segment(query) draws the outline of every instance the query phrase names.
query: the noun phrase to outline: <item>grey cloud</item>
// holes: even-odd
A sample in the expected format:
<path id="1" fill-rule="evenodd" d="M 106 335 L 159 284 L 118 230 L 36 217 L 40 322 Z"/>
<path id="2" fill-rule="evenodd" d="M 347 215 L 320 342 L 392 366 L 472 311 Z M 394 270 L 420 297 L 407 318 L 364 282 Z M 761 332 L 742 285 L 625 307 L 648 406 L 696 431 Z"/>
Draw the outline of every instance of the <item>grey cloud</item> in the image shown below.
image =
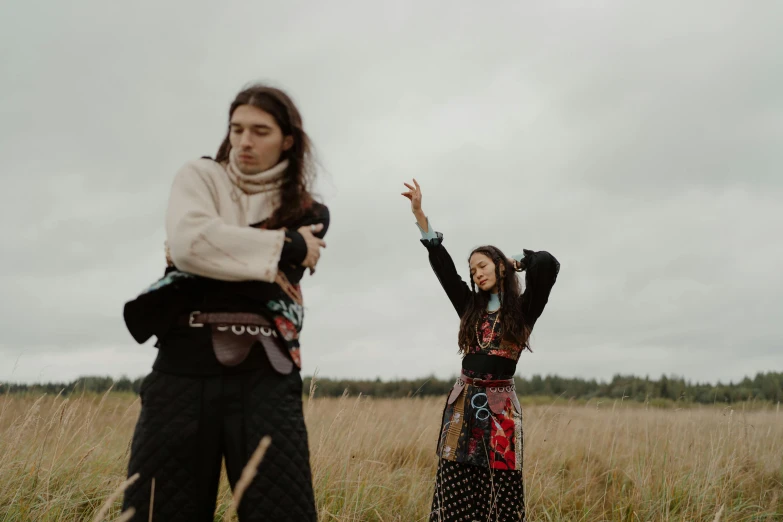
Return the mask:
<path id="1" fill-rule="evenodd" d="M 678 3 L 675 10 L 659 4 L 576 5 L 564 2 L 436 5 L 402 2 L 382 6 L 353 2 L 229 6 L 205 3 L 52 5 L 18 4 L 0 23 L 0 60 L 5 89 L 0 105 L 0 175 L 9 188 L 0 195 L 1 290 L 5 298 L 0 321 L 0 362 L 25 354 L 16 379 L 35 379 L 54 356 L 96 357 L 107 373 L 144 374 L 155 349 L 135 346 L 123 326 L 120 307 L 162 273 L 163 214 L 171 179 L 185 160 L 215 151 L 224 133 L 227 106 L 236 90 L 249 80 L 272 80 L 295 95 L 326 172 L 319 185 L 333 213 L 328 246 L 315 277 L 305 281 L 308 310 L 304 354 L 306 370 L 337 377 L 451 375 L 460 367 L 455 351 L 457 317 L 432 274 L 406 201 L 399 195 L 404 181 L 416 176 L 425 189 L 425 206 L 465 278 L 467 253 L 477 244 L 493 242 L 510 254 L 528 248 L 552 251 L 564 266 L 549 304 L 533 335 L 534 351 L 519 363 L 520 374 L 545 373 L 606 377 L 614 373 L 680 373 L 707 381 L 783 367 L 777 322 L 783 312 L 780 238 L 782 88 L 780 21 L 783 11 L 777 2 L 725 2 Z M 80 366 L 62 365 L 65 380 Z"/>

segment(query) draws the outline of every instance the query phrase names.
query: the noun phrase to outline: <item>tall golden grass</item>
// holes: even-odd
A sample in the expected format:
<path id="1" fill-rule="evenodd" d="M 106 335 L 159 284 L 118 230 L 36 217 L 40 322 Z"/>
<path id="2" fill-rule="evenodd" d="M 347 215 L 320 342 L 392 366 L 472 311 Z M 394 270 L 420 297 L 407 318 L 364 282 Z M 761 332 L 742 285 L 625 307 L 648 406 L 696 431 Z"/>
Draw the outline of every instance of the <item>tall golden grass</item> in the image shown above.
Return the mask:
<path id="1" fill-rule="evenodd" d="M 525 482 L 529 521 L 783 521 L 783 414 L 774 408 L 702 407 L 663 410 L 625 402 L 572 404 L 562 401 L 541 404 L 523 400 L 525 439 Z M 129 444 L 140 404 L 135 396 L 110 393 L 103 396 L 53 397 L 0 396 L 0 521 L 38 521 L 119 520 L 121 495 L 111 498 L 125 481 Z M 434 448 L 443 400 L 419 398 L 386 400 L 347 396 L 340 399 L 305 398 L 305 406 L 318 508 L 321 521 L 427 521 L 436 464 Z M 223 479 L 214 520 L 236 519 L 229 511 L 233 496 Z"/>

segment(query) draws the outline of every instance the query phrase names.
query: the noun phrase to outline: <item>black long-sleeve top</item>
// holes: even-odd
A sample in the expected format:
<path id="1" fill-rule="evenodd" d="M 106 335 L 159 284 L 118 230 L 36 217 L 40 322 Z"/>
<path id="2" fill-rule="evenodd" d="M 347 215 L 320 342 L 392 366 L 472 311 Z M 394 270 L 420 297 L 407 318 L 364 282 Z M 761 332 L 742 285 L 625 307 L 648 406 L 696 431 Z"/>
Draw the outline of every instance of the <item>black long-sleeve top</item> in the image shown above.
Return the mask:
<path id="1" fill-rule="evenodd" d="M 498 311 L 485 313 L 478 327 L 485 349 L 478 345 L 478 338 L 474 346 L 468 347 L 467 354 L 463 357 L 462 366 L 466 373 L 489 375 L 506 378 L 512 376 L 516 371 L 516 365 L 523 347 L 511 343 L 502 337 L 502 332 L 495 331 L 492 324 Z M 560 264 L 556 258 L 546 251 L 534 251 L 525 249 L 522 261 L 525 268 L 525 278 L 526 288 L 520 297 L 522 313 L 521 319 L 531 331 L 546 305 L 560 269 Z M 423 231 L 421 242 L 427 249 L 431 266 L 460 318 L 464 315 L 469 300 L 475 298 L 475 294 L 458 273 L 453 261 L 443 244 L 443 234 Z"/>

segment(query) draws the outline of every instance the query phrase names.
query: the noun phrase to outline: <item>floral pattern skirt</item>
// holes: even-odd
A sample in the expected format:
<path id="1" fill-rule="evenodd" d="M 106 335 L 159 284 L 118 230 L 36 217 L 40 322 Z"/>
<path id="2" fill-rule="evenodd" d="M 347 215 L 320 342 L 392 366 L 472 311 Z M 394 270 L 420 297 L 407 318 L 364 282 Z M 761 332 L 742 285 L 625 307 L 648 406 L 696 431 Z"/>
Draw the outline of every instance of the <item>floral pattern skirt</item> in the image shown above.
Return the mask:
<path id="1" fill-rule="evenodd" d="M 455 383 L 446 401 L 436 453 L 440 458 L 430 521 L 440 522 L 484 520 L 499 521 L 511 520 L 524 521 L 524 499 L 522 474 L 523 452 L 522 413 L 512 379 L 497 379 L 490 376 L 462 376 Z"/>

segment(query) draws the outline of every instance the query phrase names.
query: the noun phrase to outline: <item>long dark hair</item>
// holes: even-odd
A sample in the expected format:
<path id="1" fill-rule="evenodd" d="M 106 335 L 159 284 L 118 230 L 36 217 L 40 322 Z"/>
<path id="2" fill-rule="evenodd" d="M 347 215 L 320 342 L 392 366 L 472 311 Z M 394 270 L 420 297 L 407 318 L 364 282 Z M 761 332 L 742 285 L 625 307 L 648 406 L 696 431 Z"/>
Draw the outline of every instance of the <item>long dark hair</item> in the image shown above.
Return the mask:
<path id="1" fill-rule="evenodd" d="M 310 191 L 315 178 L 315 168 L 312 156 L 312 146 L 309 138 L 303 128 L 301 115 L 292 99 L 282 90 L 262 84 L 254 84 L 241 91 L 232 103 L 229 110 L 229 123 L 235 110 L 242 105 L 251 105 L 272 115 L 285 136 L 293 136 L 293 146 L 283 153 L 281 160 L 286 158 L 289 163 L 280 191 L 279 205 L 267 222 L 267 228 L 278 228 L 286 223 L 300 219 L 313 203 L 313 197 Z M 228 162 L 231 149 L 230 128 L 217 153 L 215 161 L 222 163 Z"/>
<path id="2" fill-rule="evenodd" d="M 516 273 L 504 254 L 496 247 L 488 245 L 479 247 L 473 250 L 468 258 L 468 264 L 473 255 L 477 253 L 485 255 L 490 258 L 495 265 L 495 274 L 498 287 L 498 296 L 501 304 L 499 321 L 501 328 L 502 338 L 528 349 L 530 329 L 523 317 L 521 301 L 521 286 L 517 277 Z M 490 293 L 477 288 L 472 276 L 471 279 L 472 298 L 468 301 L 466 309 L 461 319 L 459 334 L 459 342 L 460 352 L 464 353 L 477 342 L 476 335 L 476 326 L 481 319 L 489 303 Z"/>

